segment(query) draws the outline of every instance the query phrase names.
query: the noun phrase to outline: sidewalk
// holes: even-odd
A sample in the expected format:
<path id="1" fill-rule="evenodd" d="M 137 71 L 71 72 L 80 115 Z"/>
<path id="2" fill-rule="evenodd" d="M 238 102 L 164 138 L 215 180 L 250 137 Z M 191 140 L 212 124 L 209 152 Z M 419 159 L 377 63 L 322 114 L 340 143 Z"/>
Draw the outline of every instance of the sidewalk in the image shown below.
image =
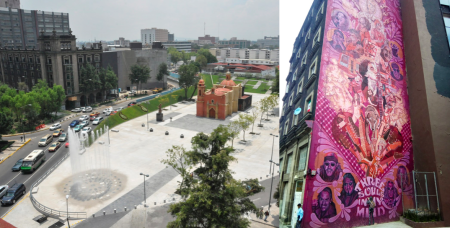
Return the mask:
<path id="1" fill-rule="evenodd" d="M 29 142 L 32 140 L 28 139 L 25 141 L 23 141 L 17 140 L 6 149 L 4 151 L 0 152 L 0 164 L 2 163 L 16 152 Z"/>
<path id="2" fill-rule="evenodd" d="M 408 228 L 412 227 L 405 224 L 400 221 L 396 221 L 394 222 L 384 223 L 380 224 L 376 224 L 369 226 L 362 226 L 359 228 Z"/>
<path id="3" fill-rule="evenodd" d="M 257 218 L 256 214 L 251 213 L 247 217 L 251 222 L 251 228 L 268 227 L 279 227 L 279 209 L 276 205 L 276 203 L 273 203 L 271 207 L 270 214 L 267 219 L 267 223 L 264 219 L 265 215 L 261 220 L 261 218 Z M 264 213 L 267 209 L 268 205 L 263 207 L 263 209 Z"/>

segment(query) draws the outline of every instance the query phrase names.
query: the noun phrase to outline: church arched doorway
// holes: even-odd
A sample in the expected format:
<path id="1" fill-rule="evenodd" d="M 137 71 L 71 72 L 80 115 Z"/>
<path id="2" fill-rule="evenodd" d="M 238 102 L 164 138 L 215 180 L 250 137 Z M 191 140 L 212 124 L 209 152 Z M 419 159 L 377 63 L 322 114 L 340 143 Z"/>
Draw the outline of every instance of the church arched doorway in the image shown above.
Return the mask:
<path id="1" fill-rule="evenodd" d="M 209 118 L 216 118 L 216 113 L 214 108 L 211 108 L 209 111 Z"/>

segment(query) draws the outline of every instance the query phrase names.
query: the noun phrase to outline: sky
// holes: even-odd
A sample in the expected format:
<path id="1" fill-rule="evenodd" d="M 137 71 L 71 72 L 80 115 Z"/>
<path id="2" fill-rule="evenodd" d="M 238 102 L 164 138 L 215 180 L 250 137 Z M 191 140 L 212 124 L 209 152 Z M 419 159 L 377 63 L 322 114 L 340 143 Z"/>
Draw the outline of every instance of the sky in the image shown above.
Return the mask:
<path id="1" fill-rule="evenodd" d="M 21 0 L 21 9 L 38 10 L 69 13 L 69 21 L 71 29 L 79 41 L 98 40 L 112 41 L 121 37 L 131 40 L 140 40 L 140 30 L 144 28 L 159 28 L 168 29 L 170 33 L 174 33 L 176 40 L 181 38 L 194 39 L 204 35 L 204 23 L 206 23 L 206 34 L 213 36 L 218 36 L 222 39 L 234 38 L 252 40 L 262 39 L 266 36 L 279 36 L 279 0 L 223 0 L 219 1 L 201 0 L 94 0 Z"/>
<path id="2" fill-rule="evenodd" d="M 305 19 L 314 0 L 298 0 L 294 1 L 288 0 L 280 0 L 280 99 L 282 99 L 285 93 L 286 81 L 289 71 L 290 65 L 289 60 L 291 57 L 295 40 L 299 33 Z M 284 107 L 283 106 L 282 101 L 280 101 L 280 107 Z"/>

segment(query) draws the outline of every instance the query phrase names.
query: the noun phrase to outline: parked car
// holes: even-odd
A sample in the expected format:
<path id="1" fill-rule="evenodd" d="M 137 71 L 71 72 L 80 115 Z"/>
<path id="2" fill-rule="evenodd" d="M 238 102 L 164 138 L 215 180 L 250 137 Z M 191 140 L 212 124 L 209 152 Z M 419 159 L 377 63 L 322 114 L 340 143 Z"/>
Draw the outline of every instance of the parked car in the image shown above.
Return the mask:
<path id="1" fill-rule="evenodd" d="M 73 112 L 81 112 L 81 109 L 80 108 L 76 108 L 71 110 Z"/>
<path id="2" fill-rule="evenodd" d="M 93 125 L 97 125 L 101 123 L 103 121 L 103 117 L 99 117 L 97 118 L 93 121 Z"/>
<path id="3" fill-rule="evenodd" d="M 68 137 L 68 134 L 66 133 L 62 133 L 58 140 L 59 142 L 63 142 L 67 141 Z"/>
<path id="4" fill-rule="evenodd" d="M 1 203 L 2 205 L 15 204 L 18 199 L 22 196 L 26 194 L 26 188 L 24 184 L 20 183 L 16 183 L 6 191 L 6 193 L 2 199 Z"/>
<path id="5" fill-rule="evenodd" d="M 59 129 L 55 131 L 54 130 L 53 137 L 59 137 L 63 132 L 63 130 L 61 129 Z"/>
<path id="6" fill-rule="evenodd" d="M 89 125 L 89 121 L 87 120 L 82 121 L 80 124 L 82 127 L 85 127 Z"/>
<path id="7" fill-rule="evenodd" d="M 9 188 L 9 186 L 7 185 L 3 185 L 1 186 L 0 187 L 0 198 L 4 198 L 3 197 L 6 193 Z"/>
<path id="8" fill-rule="evenodd" d="M 137 102 L 130 102 L 128 105 L 128 107 L 130 107 L 137 104 L 135 103 Z"/>
<path id="9" fill-rule="evenodd" d="M 50 151 L 48 152 L 54 152 L 60 148 L 61 144 L 60 142 L 56 142 L 54 143 L 50 146 L 48 150 Z"/>
<path id="10" fill-rule="evenodd" d="M 92 131 L 91 127 L 85 127 L 82 129 L 82 133 L 90 133 Z"/>
<path id="11" fill-rule="evenodd" d="M 21 165 L 22 167 L 23 159 L 19 159 L 12 168 L 12 171 L 20 171 Z"/>
<path id="12" fill-rule="evenodd" d="M 84 126 L 78 125 L 74 128 L 75 133 L 76 132 L 79 132 L 83 127 Z"/>
<path id="13" fill-rule="evenodd" d="M 93 109 L 89 106 L 87 106 L 83 112 L 87 113 L 92 111 Z"/>
<path id="14" fill-rule="evenodd" d="M 83 115 L 78 119 L 81 121 L 88 120 L 89 118 L 89 116 L 87 115 Z"/>
<path id="15" fill-rule="evenodd" d="M 71 127 L 74 127 L 80 123 L 80 121 L 78 120 L 74 120 L 74 122 L 73 120 L 69 126 Z"/>
<path id="16" fill-rule="evenodd" d="M 61 124 L 57 123 L 55 124 L 53 124 L 50 128 L 50 130 L 55 130 L 61 128 Z"/>

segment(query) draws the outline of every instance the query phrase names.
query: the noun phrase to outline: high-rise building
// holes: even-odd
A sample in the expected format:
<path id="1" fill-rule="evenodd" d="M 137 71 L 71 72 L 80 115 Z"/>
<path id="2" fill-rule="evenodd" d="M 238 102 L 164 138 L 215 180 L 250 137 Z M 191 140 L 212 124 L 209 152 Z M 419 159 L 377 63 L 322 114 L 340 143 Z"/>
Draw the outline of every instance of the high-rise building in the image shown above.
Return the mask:
<path id="1" fill-rule="evenodd" d="M 168 42 L 169 38 L 169 34 L 167 29 L 162 29 L 152 28 L 150 29 L 141 29 L 141 41 L 144 46 L 151 45 L 152 43 L 156 41 L 163 42 Z"/>
<path id="2" fill-rule="evenodd" d="M 0 7 L 7 7 L 16 9 L 20 9 L 20 0 L 0 0 Z"/>
<path id="3" fill-rule="evenodd" d="M 170 34 L 169 32 L 168 37 L 168 42 L 173 42 L 174 40 L 174 34 Z"/>
<path id="4" fill-rule="evenodd" d="M 1 25 L 0 36 L 0 47 L 27 49 L 39 48 L 38 45 L 38 38 L 41 33 L 45 35 L 52 35 L 54 30 L 57 35 L 70 35 L 69 17 L 68 13 L 62 13 L 42 11 L 7 8 L 0 7 L 0 21 Z"/>
<path id="5" fill-rule="evenodd" d="M 413 181 L 411 177 L 414 169 L 408 94 L 406 75 L 402 23 L 402 16 L 411 17 L 411 11 L 401 13 L 399 1 L 377 1 L 315 0 L 312 5 L 294 44 L 292 55 L 290 59 L 291 66 L 286 81 L 286 92 L 283 96 L 283 107 L 280 122 L 280 182 L 279 186 L 280 200 L 280 227 L 293 227 L 297 220 L 297 206 L 300 202 L 304 211 L 302 227 L 355 227 L 367 224 L 369 213 L 368 198 L 372 196 L 375 203 L 374 214 L 375 222 L 380 223 L 397 220 L 402 211 L 412 208 L 414 204 Z M 423 7 L 428 0 L 405 1 Z M 430 48 L 430 44 L 424 44 L 423 48 Z M 437 6 L 439 1 L 429 1 Z M 429 15 L 421 11 L 417 15 Z M 428 34 L 424 40 L 431 41 Z M 429 152 L 425 147 L 421 153 Z M 425 19 L 421 18 L 421 23 L 425 24 Z M 421 106 L 422 112 L 428 108 Z M 422 135 L 430 135 L 429 131 Z"/>

